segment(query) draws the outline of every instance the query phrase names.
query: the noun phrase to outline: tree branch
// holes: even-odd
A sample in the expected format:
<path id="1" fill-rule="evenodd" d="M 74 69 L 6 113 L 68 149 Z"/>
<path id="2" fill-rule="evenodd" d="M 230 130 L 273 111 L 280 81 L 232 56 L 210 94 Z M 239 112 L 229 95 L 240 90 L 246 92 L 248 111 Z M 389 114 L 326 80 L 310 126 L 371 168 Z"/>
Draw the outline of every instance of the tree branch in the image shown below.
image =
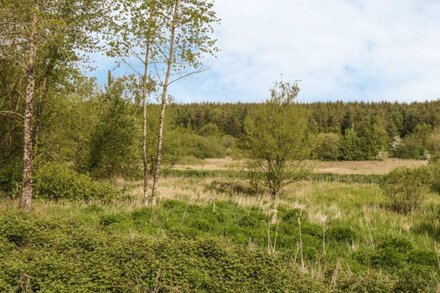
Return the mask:
<path id="1" fill-rule="evenodd" d="M 209 69 L 203 69 L 203 68 L 198 70 L 182 75 L 179 77 L 175 79 L 168 83 L 170 84 L 167 85 L 170 85 L 180 80 L 190 76 L 193 75 L 201 73 L 206 71 Z"/>

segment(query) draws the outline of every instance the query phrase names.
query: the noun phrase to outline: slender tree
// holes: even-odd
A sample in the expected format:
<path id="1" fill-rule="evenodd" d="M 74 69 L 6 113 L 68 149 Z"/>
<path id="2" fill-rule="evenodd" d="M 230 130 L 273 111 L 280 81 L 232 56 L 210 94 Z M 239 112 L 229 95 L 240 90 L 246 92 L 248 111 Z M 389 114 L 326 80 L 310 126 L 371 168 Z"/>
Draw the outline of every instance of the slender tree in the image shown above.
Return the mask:
<path id="1" fill-rule="evenodd" d="M 213 25 L 219 21 L 213 8 L 213 2 L 209 0 L 169 0 L 160 2 L 165 4 L 166 15 L 170 15 L 169 19 L 165 24 L 162 35 L 167 36 L 167 42 L 161 43 L 160 47 L 156 48 L 157 51 L 165 61 L 165 69 L 164 78 L 161 84 L 159 125 L 157 137 L 156 158 L 153 170 L 153 184 L 151 198 L 151 205 L 155 207 L 157 199 L 157 189 L 160 176 L 163 141 L 164 126 L 166 106 L 168 102 L 168 89 L 171 84 L 189 76 L 203 71 L 201 60 L 205 54 L 211 55 L 215 55 L 218 50 L 215 45 L 216 40 L 212 38 L 213 29 Z"/>
<path id="2" fill-rule="evenodd" d="M 143 114 L 143 120 L 142 127 L 143 131 L 142 148 L 143 174 L 143 191 L 145 204 L 148 205 L 149 198 L 148 193 L 149 161 L 148 163 L 148 116 L 147 107 L 149 94 L 154 91 L 155 86 L 155 82 L 150 71 L 152 70 L 155 55 L 154 48 L 159 46 L 163 39 L 161 35 L 161 27 L 164 22 L 163 5 L 161 1 L 153 0 L 120 0 L 121 7 L 120 16 L 116 18 L 112 26 L 114 32 L 110 44 L 111 50 L 108 52 L 110 56 L 121 58 L 120 61 L 130 68 L 137 76 L 137 86 L 140 91 L 140 95 Z M 137 68 L 143 68 L 139 72 Z"/>
<path id="3" fill-rule="evenodd" d="M 32 179 L 33 157 L 32 125 L 34 97 L 35 93 L 35 80 L 36 62 L 38 46 L 37 34 L 39 22 L 39 4 L 34 4 L 32 8 L 29 39 L 28 50 L 27 54 L 28 58 L 26 70 L 27 82 L 25 101 L 24 132 L 24 139 L 23 144 L 24 148 L 23 157 L 23 162 L 24 166 L 23 173 L 23 191 L 21 204 L 23 209 L 28 210 L 31 208 L 32 191 Z"/>

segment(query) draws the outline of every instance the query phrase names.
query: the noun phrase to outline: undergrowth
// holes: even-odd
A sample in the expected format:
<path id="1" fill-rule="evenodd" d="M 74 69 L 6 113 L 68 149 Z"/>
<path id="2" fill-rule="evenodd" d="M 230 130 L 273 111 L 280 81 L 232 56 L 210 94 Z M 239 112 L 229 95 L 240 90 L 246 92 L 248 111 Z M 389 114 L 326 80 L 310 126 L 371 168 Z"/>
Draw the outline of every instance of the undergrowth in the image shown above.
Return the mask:
<path id="1" fill-rule="evenodd" d="M 438 255 L 433 250 L 413 242 L 411 238 L 391 232 L 374 233 L 374 246 L 360 227 L 341 220 L 332 220 L 323 225 L 311 222 L 303 210 L 281 206 L 279 213 L 279 222 L 275 225 L 268 224 L 270 217 L 258 207 L 243 207 L 230 202 L 220 202 L 200 205 L 178 200 L 165 200 L 155 210 L 144 208 L 128 209 L 93 204 L 59 203 L 45 208 L 46 201 L 35 201 L 35 211 L 27 214 L 3 206 L 0 221 L 0 291 L 70 291 L 93 292 L 101 291 L 136 292 L 154 291 L 217 292 L 233 291 L 254 292 L 325 292 L 330 290 L 344 292 L 415 292 L 415 288 L 421 292 L 434 292 L 439 279 L 439 266 Z"/>

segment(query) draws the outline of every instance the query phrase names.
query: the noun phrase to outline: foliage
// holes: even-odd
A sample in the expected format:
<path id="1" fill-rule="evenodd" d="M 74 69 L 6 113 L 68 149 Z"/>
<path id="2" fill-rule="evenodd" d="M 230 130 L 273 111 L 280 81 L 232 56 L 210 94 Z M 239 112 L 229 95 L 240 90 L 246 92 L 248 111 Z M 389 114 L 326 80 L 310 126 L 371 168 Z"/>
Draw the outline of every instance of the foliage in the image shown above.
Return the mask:
<path id="1" fill-rule="evenodd" d="M 341 140 L 339 135 L 334 133 L 322 133 L 318 135 L 318 141 L 316 149 L 313 152 L 313 157 L 320 160 L 325 161 L 337 161 L 340 157 Z"/>
<path id="2" fill-rule="evenodd" d="M 52 208 L 41 212 L 45 205 L 43 200 L 37 211 L 26 214 L 4 207 L 0 216 L 0 272 L 0 291 L 21 290 L 28 283 L 37 291 L 65 291 L 74 288 L 80 291 L 94 291 L 119 289 L 123 291 L 132 291 L 134 287 L 141 291 L 177 289 L 181 291 L 235 291 L 239 289 L 248 292 L 262 291 L 319 292 L 330 292 L 330 285 L 338 260 L 344 264 L 332 289 L 338 292 L 355 292 L 369 290 L 383 292 L 413 292 L 410 288 L 424 288 L 435 289 L 435 278 L 438 274 L 435 252 L 424 248 L 426 243 L 416 246 L 412 235 L 401 235 L 397 237 L 388 231 L 378 238 L 374 250 L 363 241 L 363 233 L 358 226 L 347 223 L 327 222 L 326 255 L 321 255 L 323 239 L 321 225 L 311 223 L 305 213 L 284 206 L 280 207 L 280 220 L 277 231 L 276 254 L 267 254 L 268 216 L 256 206 L 244 208 L 233 203 L 220 201 L 215 204 L 199 205 L 181 201 L 163 201 L 154 211 L 146 208 L 126 209 L 120 203 L 109 207 L 92 204 L 53 204 Z M 301 239 L 304 250 L 304 258 L 308 270 L 318 269 L 312 265 L 318 262 L 323 269 L 324 279 L 314 280 L 299 271 L 300 263 L 299 257 L 293 258 Z M 297 218 L 301 219 L 301 237 Z M 346 246 L 356 246 L 354 253 Z"/>
<path id="3" fill-rule="evenodd" d="M 407 213 L 414 211 L 419 207 L 424 195 L 427 191 L 432 181 L 432 174 L 429 169 L 430 168 L 422 167 L 417 169 L 399 168 L 394 170 L 384 177 L 381 185 L 384 192 L 390 201 L 392 207 L 396 212 Z"/>
<path id="4" fill-rule="evenodd" d="M 362 155 L 356 159 L 371 160 L 378 159 L 380 153 L 384 148 L 386 144 L 387 140 L 387 134 L 381 120 L 376 117 L 377 116 L 372 115 L 364 118 L 357 128 L 358 130 L 357 134 L 359 138 L 359 145 L 360 151 Z"/>
<path id="5" fill-rule="evenodd" d="M 428 167 L 431 172 L 432 176 L 431 189 L 435 192 L 440 193 L 440 162 L 437 161 L 430 164 Z"/>
<path id="6" fill-rule="evenodd" d="M 351 129 L 347 129 L 345 134 L 342 140 L 341 147 L 341 154 L 343 159 L 353 161 L 358 160 L 362 160 L 364 156 L 365 155 L 361 153 L 361 149 L 360 146 L 361 142 L 354 128 L 349 128 Z"/>
<path id="7" fill-rule="evenodd" d="M 220 222 L 212 219 L 227 219 L 227 213 L 232 213 L 235 209 L 230 206 L 219 206 L 219 214 L 213 214 L 207 209 L 203 209 L 196 206 L 189 206 L 187 212 L 195 217 L 188 217 L 181 225 L 181 214 L 185 209 L 186 204 L 178 202 L 165 202 L 166 209 L 173 212 L 178 217 L 170 217 L 164 224 L 169 233 L 167 237 L 159 236 L 153 238 L 144 233 L 130 234 L 122 228 L 126 224 L 153 232 L 159 219 L 165 220 L 166 210 L 162 208 L 157 209 L 158 217 L 155 221 L 150 209 L 137 210 L 131 213 L 115 214 L 100 213 L 102 218 L 93 217 L 88 208 L 74 217 L 59 215 L 41 217 L 36 214 L 25 215 L 13 211 L 0 215 L 0 270 L 6 274 L 0 274 L 0 290 L 22 290 L 27 282 L 23 282 L 23 275 L 29 276 L 29 282 L 33 290 L 46 291 L 61 291 L 75 289 L 81 291 L 103 291 L 118 289 L 122 291 L 131 291 L 135 288 L 141 291 L 173 289 L 186 292 L 202 291 L 219 292 L 240 290 L 247 291 L 258 291 L 321 292 L 326 291 L 324 286 L 291 268 L 291 263 L 282 257 L 272 256 L 262 251 L 250 251 L 241 246 L 237 246 L 222 236 L 210 236 L 205 232 L 220 228 Z M 228 221 L 229 233 L 239 234 L 244 232 L 253 235 L 249 223 L 253 222 L 260 228 L 261 216 L 258 212 L 252 212 L 245 221 L 246 213 L 239 213 L 241 228 Z M 209 225 L 201 221 L 202 217 L 196 214 L 204 214 L 212 221 Z M 23 246 L 31 248 L 22 250 Z"/>
<path id="8" fill-rule="evenodd" d="M 141 125 L 140 121 L 136 119 L 135 110 L 128 101 L 124 99 L 124 94 L 127 88 L 126 80 L 119 79 L 115 81 L 110 81 L 108 88 L 102 98 L 103 113 L 91 137 L 89 161 L 89 169 L 93 175 L 97 177 L 110 178 L 116 176 L 134 177 L 139 170 L 140 146 L 140 134 L 142 133 L 139 126 Z"/>
<path id="9" fill-rule="evenodd" d="M 52 200 L 73 200 L 90 201 L 94 200 L 103 201 L 107 201 L 115 198 L 120 194 L 111 184 L 94 181 L 89 177 L 85 175 L 77 173 L 66 166 L 55 163 L 45 163 L 37 169 L 34 180 L 35 184 L 35 194 L 36 198 L 44 198 Z"/>
<path id="10" fill-rule="evenodd" d="M 299 91 L 299 87 L 295 84 L 293 85 L 281 82 L 276 84 L 271 92 L 271 98 L 264 104 L 255 108 L 246 121 L 246 136 L 244 142 L 244 146 L 247 151 L 247 155 L 251 162 L 250 167 L 253 175 L 250 181 L 257 182 L 266 189 L 274 196 L 278 194 L 283 187 L 298 179 L 298 172 L 302 163 L 309 155 L 307 128 L 307 119 L 304 109 L 293 103 Z"/>
<path id="11" fill-rule="evenodd" d="M 15 190 L 20 184 L 22 180 L 22 169 L 21 162 L 17 161 L 16 162 L 12 162 L 0 170 L 0 195 L 2 191 L 6 194 L 12 194 Z"/>
<path id="12" fill-rule="evenodd" d="M 416 126 L 412 134 L 406 137 L 402 140 L 401 144 L 396 147 L 393 151 L 393 155 L 398 158 L 405 159 L 428 159 L 428 142 L 432 131 L 431 126 L 425 124 L 421 124 Z"/>
<path id="13" fill-rule="evenodd" d="M 223 144 L 221 137 L 217 135 L 209 135 L 206 133 L 203 135 L 199 135 L 195 134 L 183 129 L 180 129 L 181 140 L 181 144 L 182 152 L 186 155 L 192 156 L 200 159 L 213 158 L 222 158 L 226 156 L 227 149 Z"/>

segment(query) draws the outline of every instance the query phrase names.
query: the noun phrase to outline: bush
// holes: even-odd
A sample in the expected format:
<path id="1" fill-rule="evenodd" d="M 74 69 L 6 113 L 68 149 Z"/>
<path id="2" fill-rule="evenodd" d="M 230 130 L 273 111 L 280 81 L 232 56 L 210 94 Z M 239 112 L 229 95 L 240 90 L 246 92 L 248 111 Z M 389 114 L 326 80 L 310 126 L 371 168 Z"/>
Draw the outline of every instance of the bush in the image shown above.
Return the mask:
<path id="1" fill-rule="evenodd" d="M 127 231 L 107 228 L 90 221 L 75 217 L 52 217 L 45 215 L 26 214 L 10 211 L 0 215 L 0 292 L 24 292 L 29 284 L 30 291 L 53 292 L 66 292 L 70 291 L 87 292 L 148 292 L 152 291 L 163 292 L 296 292 L 326 292 L 324 285 L 320 284 L 292 268 L 291 262 L 281 257 L 273 256 L 263 252 L 253 252 L 232 244 L 224 238 L 198 235 L 194 240 L 175 237 L 171 235 L 154 237 L 146 233 L 133 234 Z M 122 215 L 113 215 L 103 222 L 112 222 Z M 142 225 L 147 226 L 153 222 L 143 220 Z M 28 276 L 27 282 L 23 282 L 23 276 Z"/>
<path id="2" fill-rule="evenodd" d="M 226 149 L 222 142 L 221 136 L 203 136 L 193 133 L 189 131 L 180 129 L 176 134 L 176 137 L 180 140 L 180 144 L 177 146 L 180 150 L 181 156 L 192 156 L 199 159 L 214 158 L 222 158 L 226 156 Z M 207 129 L 207 133 L 209 132 Z"/>
<path id="3" fill-rule="evenodd" d="M 341 142 L 341 147 L 340 151 L 342 160 L 353 161 L 365 160 L 367 159 L 363 153 L 362 153 L 360 145 L 361 143 L 357 133 L 354 128 L 349 128 L 346 132 Z"/>
<path id="4" fill-rule="evenodd" d="M 402 140 L 402 143 L 396 146 L 392 151 L 392 153 L 393 157 L 401 159 L 420 159 L 422 160 L 427 158 L 427 151 L 424 145 L 423 144 L 417 137 L 413 136 L 409 136 Z"/>
<path id="5" fill-rule="evenodd" d="M 432 174 L 432 180 L 431 189 L 435 192 L 440 193 L 440 163 L 438 162 L 432 164 L 431 165 L 430 163 L 429 168 Z"/>
<path id="6" fill-rule="evenodd" d="M 335 226 L 337 227 L 332 227 L 328 229 L 327 235 L 329 239 L 334 240 L 338 242 L 352 244 L 358 237 L 357 233 L 350 227 L 340 226 Z"/>
<path id="7" fill-rule="evenodd" d="M 369 270 L 367 272 L 360 274 L 345 276 L 343 276 L 337 286 L 338 292 L 393 292 L 394 282 L 390 277 L 383 273 Z"/>
<path id="8" fill-rule="evenodd" d="M 118 196 L 119 192 L 111 185 L 107 183 L 103 183 L 93 180 L 89 177 L 83 174 L 80 174 L 63 165 L 52 163 L 47 163 L 36 169 L 34 181 L 35 198 L 45 198 L 53 200 L 60 200 L 64 199 L 71 200 L 109 200 Z"/>
<path id="9" fill-rule="evenodd" d="M 221 134 L 220 130 L 216 125 L 212 123 L 207 123 L 209 124 L 204 125 L 198 132 L 199 135 L 207 137 L 214 136 L 218 136 Z"/>
<path id="10" fill-rule="evenodd" d="M 317 147 L 314 151 L 313 155 L 315 159 L 326 161 L 333 161 L 337 160 L 340 156 L 340 151 L 341 143 L 339 135 L 332 133 L 322 133 L 318 135 L 318 143 Z"/>
<path id="11" fill-rule="evenodd" d="M 21 161 L 17 161 L 15 162 L 10 164 L 0 169 L 0 191 L 4 192 L 8 194 L 11 194 L 17 186 L 19 184 L 21 184 L 22 180 L 22 165 Z"/>
<path id="12" fill-rule="evenodd" d="M 384 177 L 381 186 L 386 196 L 387 196 L 391 203 L 392 208 L 397 212 L 406 213 L 412 212 L 418 208 L 422 200 L 424 194 L 428 189 L 429 186 L 432 181 L 432 174 L 428 167 L 422 167 L 417 169 L 399 168 L 394 170 Z"/>
<path id="13" fill-rule="evenodd" d="M 404 159 L 428 159 L 428 148 L 436 148 L 436 146 L 430 144 L 429 140 L 431 136 L 432 131 L 430 125 L 421 124 L 416 126 L 416 127 L 411 135 L 407 136 L 397 144 L 396 144 L 392 150 L 394 157 Z"/>

